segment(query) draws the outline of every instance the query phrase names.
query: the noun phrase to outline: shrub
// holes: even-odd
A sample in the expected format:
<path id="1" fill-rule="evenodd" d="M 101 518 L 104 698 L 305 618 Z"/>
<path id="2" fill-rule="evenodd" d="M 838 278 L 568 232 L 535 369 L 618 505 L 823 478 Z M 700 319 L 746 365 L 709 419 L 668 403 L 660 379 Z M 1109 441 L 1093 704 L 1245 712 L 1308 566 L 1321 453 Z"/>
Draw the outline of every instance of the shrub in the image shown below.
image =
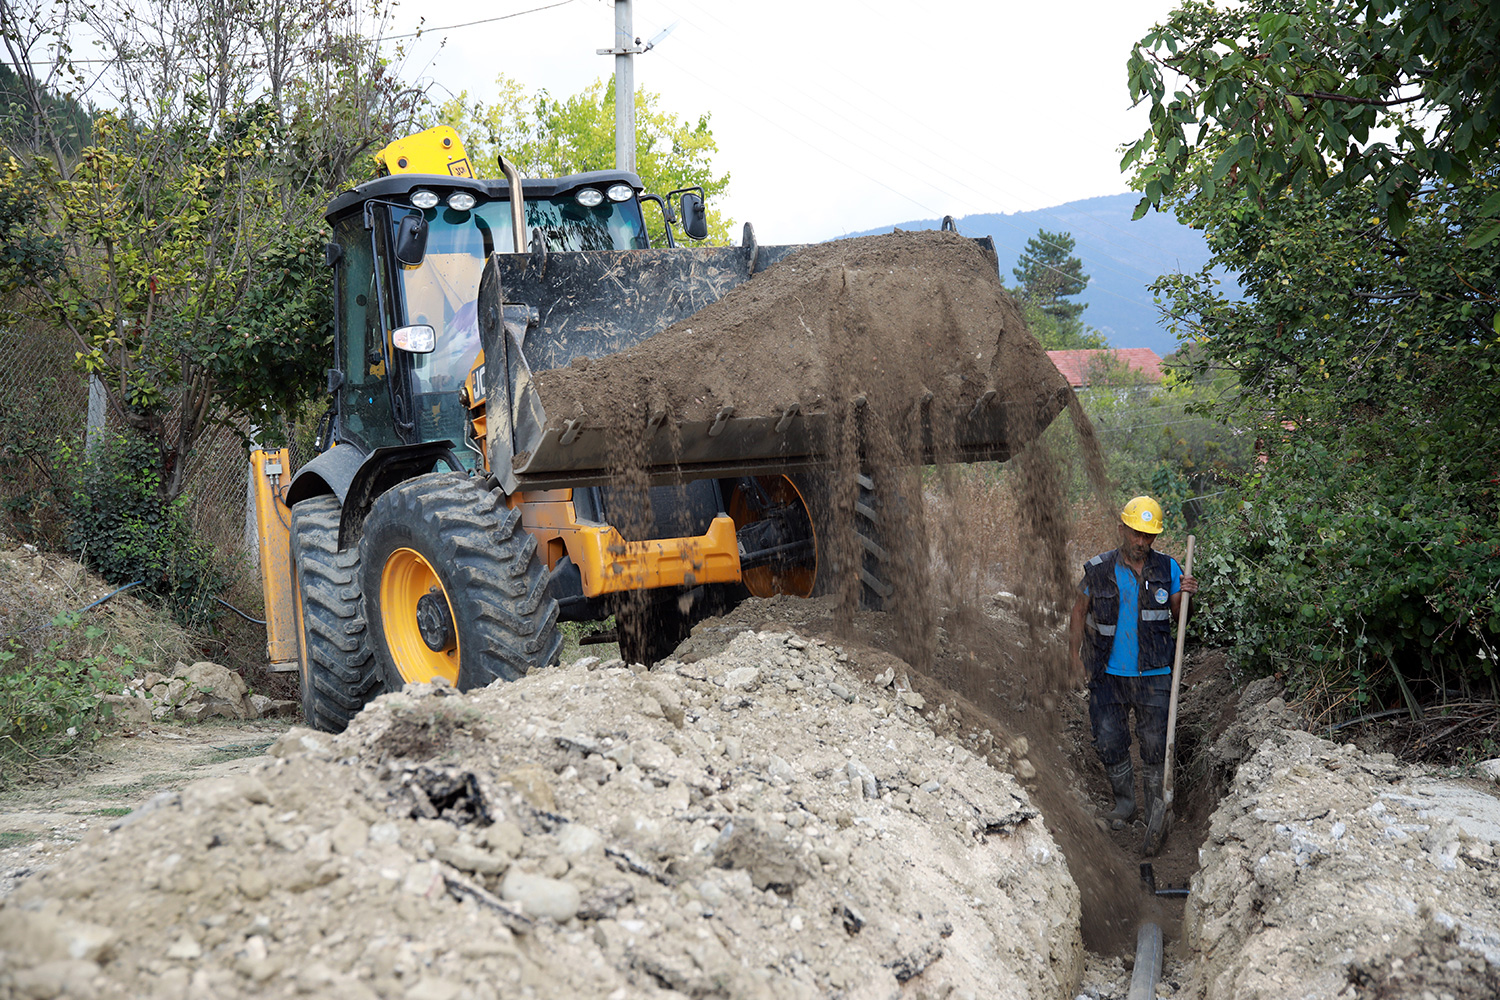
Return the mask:
<path id="1" fill-rule="evenodd" d="M 64 631 L 38 650 L 28 650 L 12 638 L 0 652 L 0 781 L 8 782 L 64 763 L 97 740 L 112 714 L 110 706 L 101 700 L 104 694 L 121 690 L 121 677 L 112 664 L 122 661 L 129 671 L 139 664 L 123 646 L 116 646 L 112 655 L 87 651 L 105 633 L 92 626 L 81 627 L 76 612 L 54 617 L 52 625 Z"/>
<path id="2" fill-rule="evenodd" d="M 68 546 L 86 565 L 112 583 L 123 584 L 139 581 L 164 601 L 175 618 L 186 625 L 205 622 L 216 616 L 215 595 L 227 584 L 223 572 L 217 567 L 211 547 L 194 535 L 188 515 L 187 496 L 163 500 L 163 460 L 155 445 L 139 436 L 105 435 L 80 460 L 62 463 L 76 469 L 76 480 L 68 500 L 70 520 Z"/>
<path id="3" fill-rule="evenodd" d="M 1318 711 L 1349 715 L 1368 708 L 1441 699 L 1456 690 L 1495 691 L 1495 653 L 1500 644 L 1500 530 L 1485 486 L 1455 478 L 1446 459 L 1412 456 L 1396 476 L 1388 465 L 1368 465 L 1340 447 L 1338 434 L 1294 433 L 1264 469 L 1249 477 L 1227 497 L 1206 531 L 1195 572 L 1204 585 L 1204 626 L 1251 667 L 1277 672 Z"/>

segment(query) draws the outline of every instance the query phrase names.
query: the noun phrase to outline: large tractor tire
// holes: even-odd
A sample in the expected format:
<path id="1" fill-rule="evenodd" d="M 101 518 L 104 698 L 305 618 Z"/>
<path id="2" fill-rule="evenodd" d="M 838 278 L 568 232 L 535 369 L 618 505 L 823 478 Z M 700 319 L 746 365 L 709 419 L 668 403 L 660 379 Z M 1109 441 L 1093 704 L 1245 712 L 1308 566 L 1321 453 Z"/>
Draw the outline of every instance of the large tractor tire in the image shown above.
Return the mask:
<path id="1" fill-rule="evenodd" d="M 766 499 L 789 519 L 789 535 L 811 536 L 811 546 L 775 565 L 754 567 L 744 572 L 743 583 L 753 596 L 768 597 L 778 594 L 805 597 L 844 593 L 846 587 L 857 586 L 859 607 L 869 610 L 882 610 L 895 590 L 891 580 L 890 555 L 884 543 L 886 528 L 874 479 L 859 473 L 853 495 L 838 496 L 831 473 L 756 477 L 757 490 L 748 489 L 745 480 L 728 497 L 729 512 L 740 526 L 763 515 Z"/>
<path id="2" fill-rule="evenodd" d="M 335 496 L 319 496 L 298 503 L 292 510 L 292 550 L 300 597 L 301 643 L 301 694 L 304 719 L 312 728 L 340 733 L 369 700 L 383 690 L 381 674 L 375 667 L 360 598 L 358 549 L 337 550 L 341 506 Z"/>
<path id="3" fill-rule="evenodd" d="M 365 521 L 361 546 L 361 577 L 365 611 L 377 660 L 390 690 L 442 677 L 461 690 L 484 686 L 497 679 L 514 680 L 555 660 L 561 648 L 557 602 L 549 596 L 549 574 L 540 557 L 535 538 L 521 528 L 520 512 L 507 508 L 498 494 L 481 488 L 471 477 L 456 473 L 436 473 L 410 479 L 379 496 Z"/>

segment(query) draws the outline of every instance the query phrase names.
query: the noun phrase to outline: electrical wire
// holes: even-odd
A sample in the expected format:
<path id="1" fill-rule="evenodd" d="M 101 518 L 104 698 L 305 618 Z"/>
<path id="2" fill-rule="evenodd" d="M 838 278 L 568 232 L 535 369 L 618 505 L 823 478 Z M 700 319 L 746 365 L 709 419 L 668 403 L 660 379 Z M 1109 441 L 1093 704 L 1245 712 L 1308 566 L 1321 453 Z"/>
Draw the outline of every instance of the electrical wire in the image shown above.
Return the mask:
<path id="1" fill-rule="evenodd" d="M 941 165 L 937 165 L 922 160 L 921 165 L 928 171 L 918 179 L 930 181 L 932 176 L 941 176 L 974 194 L 986 197 L 992 196 L 992 190 L 976 188 L 964 180 L 946 172 Z M 954 148 L 963 153 L 972 153 L 964 148 L 950 136 L 938 133 L 924 121 L 896 108 L 895 113 L 915 125 L 916 129 L 940 139 L 946 148 Z M 1168 251 L 1135 233 L 1131 233 L 1105 221 L 1106 226 L 1159 253 L 1166 255 Z M 869 130 L 860 125 L 813 96 L 804 87 L 802 96 L 813 100 L 841 120 L 862 131 L 872 135 Z M 1114 247 L 1127 254 L 1133 252 L 1126 247 L 1097 232 L 1082 230 L 1088 235 L 1098 241 Z M 698 6 L 690 0 L 675 0 L 679 3 L 686 2 L 690 6 L 706 15 L 728 30 L 735 30 L 720 18 Z M 856 89 L 865 85 L 860 81 L 856 80 L 841 72 L 835 67 L 828 65 L 825 69 L 847 81 Z M 1043 214 L 1063 225 L 1068 225 L 1062 218 L 1046 209 L 1035 210 L 1036 214 Z M 1131 277 L 1118 269 L 1091 259 L 1091 266 L 1102 267 L 1126 277 Z M 997 213 L 983 213 L 997 215 L 1001 224 L 1030 236 L 1013 224 L 1005 222 L 1004 218 Z M 662 4 L 668 11 L 682 19 L 686 16 L 679 10 L 673 10 L 669 4 Z M 1157 276 L 1139 268 L 1131 269 L 1154 280 Z M 1045 195 L 1048 193 L 1023 180 L 1023 184 L 1037 192 Z M 921 161 L 921 157 L 909 151 L 907 155 L 917 161 Z M 680 68 L 679 64 L 664 55 L 664 58 L 674 66 Z M 1054 244 L 1048 244 L 1057 249 L 1064 249 Z M 915 148 L 919 151 L 923 148 L 919 143 Z M 1005 174 L 1015 180 L 1014 175 Z M 783 107 L 789 107 L 783 103 Z M 795 107 L 790 109 L 796 111 Z M 1128 263 L 1124 266 L 1130 267 Z M 889 111 L 893 109 L 883 109 Z"/>

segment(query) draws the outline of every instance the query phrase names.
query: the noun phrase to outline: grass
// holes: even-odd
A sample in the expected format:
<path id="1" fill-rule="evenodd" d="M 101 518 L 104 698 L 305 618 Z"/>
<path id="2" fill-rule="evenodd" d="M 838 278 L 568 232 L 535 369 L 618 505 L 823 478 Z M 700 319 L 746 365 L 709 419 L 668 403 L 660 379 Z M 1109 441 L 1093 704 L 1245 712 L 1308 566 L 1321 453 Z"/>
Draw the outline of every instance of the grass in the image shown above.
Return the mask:
<path id="1" fill-rule="evenodd" d="M 118 785 L 96 785 L 85 789 L 88 794 L 99 797 L 134 797 L 180 780 L 180 774 L 154 772 L 145 775 L 137 781 Z"/>
<path id="2" fill-rule="evenodd" d="M 0 849 L 20 847 L 40 839 L 41 835 L 31 831 L 0 831 Z"/>
<path id="3" fill-rule="evenodd" d="M 106 817 L 120 817 L 130 814 L 133 810 L 128 807 L 106 807 L 92 810 L 87 814 Z"/>
<path id="4" fill-rule="evenodd" d="M 248 757 L 258 756 L 264 753 L 274 741 L 268 741 L 247 744 L 212 747 L 209 751 L 194 758 L 189 763 L 189 767 L 200 767 Z"/>

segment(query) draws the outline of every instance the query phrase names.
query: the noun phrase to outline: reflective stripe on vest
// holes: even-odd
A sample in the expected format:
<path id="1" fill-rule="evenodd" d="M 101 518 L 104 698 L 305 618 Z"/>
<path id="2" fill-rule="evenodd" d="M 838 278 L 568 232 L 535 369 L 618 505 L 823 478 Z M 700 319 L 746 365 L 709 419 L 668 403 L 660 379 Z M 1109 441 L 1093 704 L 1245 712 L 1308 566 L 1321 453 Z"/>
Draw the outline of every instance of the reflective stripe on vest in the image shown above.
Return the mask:
<path id="1" fill-rule="evenodd" d="M 1091 613 L 1086 616 L 1086 624 L 1088 628 L 1092 629 L 1101 635 L 1114 636 L 1117 631 L 1117 625 L 1101 625 L 1095 621 Z"/>
<path id="2" fill-rule="evenodd" d="M 1141 610 L 1140 615 L 1140 621 L 1169 621 L 1171 617 L 1171 610 Z"/>

